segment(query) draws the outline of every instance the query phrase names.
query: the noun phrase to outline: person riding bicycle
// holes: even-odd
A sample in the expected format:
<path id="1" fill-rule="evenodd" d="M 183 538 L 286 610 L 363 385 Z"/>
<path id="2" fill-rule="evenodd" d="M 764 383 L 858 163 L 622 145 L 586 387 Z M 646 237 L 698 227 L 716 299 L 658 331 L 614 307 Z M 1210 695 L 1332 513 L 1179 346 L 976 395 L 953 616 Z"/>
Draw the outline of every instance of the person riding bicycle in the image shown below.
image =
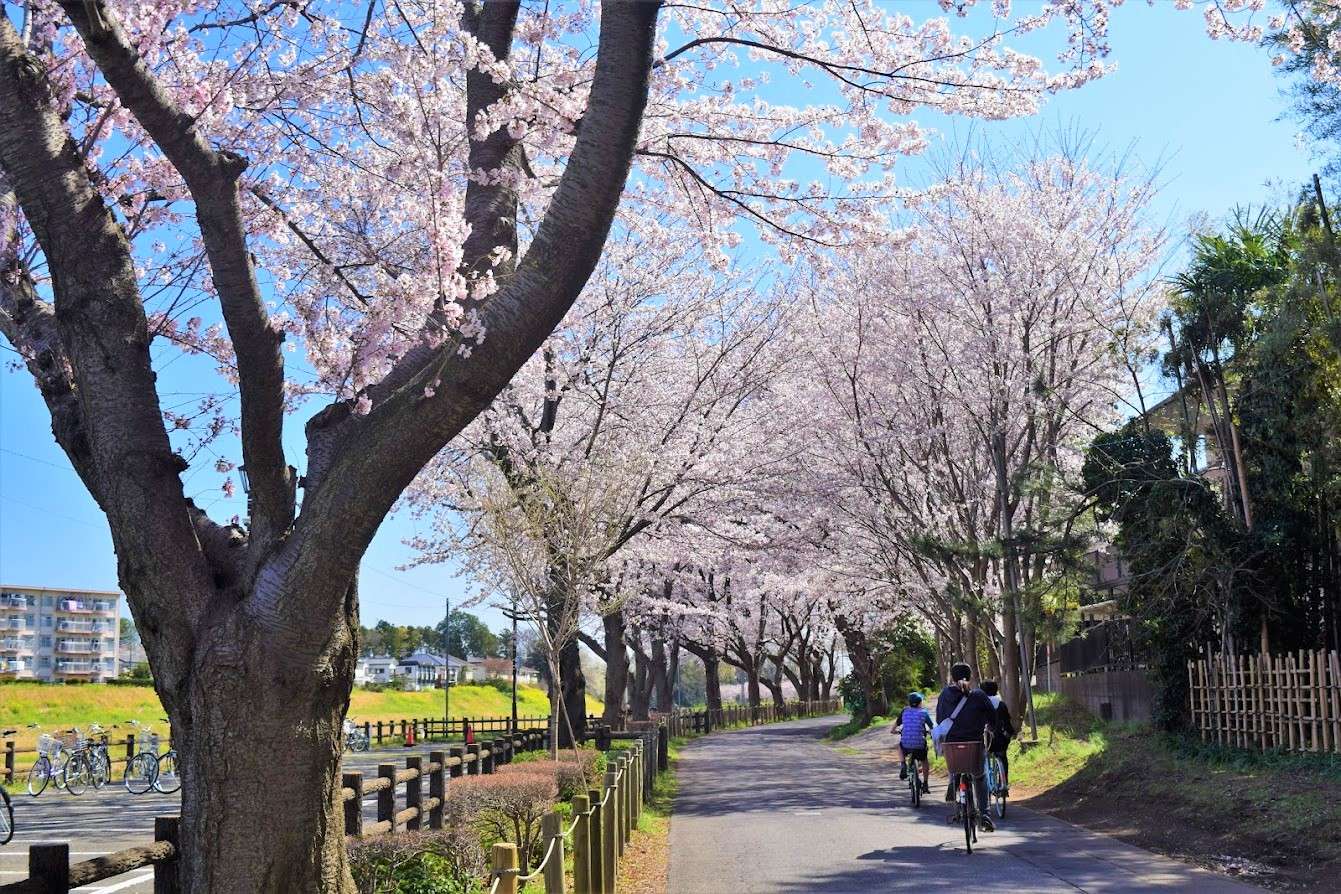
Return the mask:
<path id="1" fill-rule="evenodd" d="M 936 720 L 938 724 L 950 717 L 961 700 L 968 700 L 953 721 L 944 741 L 950 743 L 981 743 L 984 731 L 993 729 L 996 721 L 996 710 L 989 698 L 981 689 L 970 687 L 972 671 L 968 664 L 960 662 L 952 666 L 950 684 L 942 691 L 936 706 Z M 985 775 L 980 772 L 973 777 L 974 799 L 979 813 L 981 829 L 985 832 L 994 832 L 995 828 L 987 813 L 988 796 Z M 954 785 L 947 786 L 947 801 L 952 800 Z"/>
<path id="2" fill-rule="evenodd" d="M 900 736 L 900 780 L 907 779 L 908 771 L 907 764 L 910 759 L 914 762 L 914 775 L 916 775 L 919 761 L 921 768 L 921 785 L 923 793 L 929 793 L 929 764 L 926 735 L 933 728 L 929 713 L 921 705 L 924 697 L 918 692 L 910 692 L 907 698 L 908 706 L 902 710 L 900 718 L 891 731 Z"/>
<path id="3" fill-rule="evenodd" d="M 995 707 L 996 716 L 990 752 L 998 757 L 1002 768 L 1001 786 L 1005 795 L 1009 795 L 1009 771 L 1007 747 L 1018 731 L 1013 724 L 1013 719 L 1008 707 L 999 695 L 999 684 L 995 681 L 984 681 L 980 687 Z"/>

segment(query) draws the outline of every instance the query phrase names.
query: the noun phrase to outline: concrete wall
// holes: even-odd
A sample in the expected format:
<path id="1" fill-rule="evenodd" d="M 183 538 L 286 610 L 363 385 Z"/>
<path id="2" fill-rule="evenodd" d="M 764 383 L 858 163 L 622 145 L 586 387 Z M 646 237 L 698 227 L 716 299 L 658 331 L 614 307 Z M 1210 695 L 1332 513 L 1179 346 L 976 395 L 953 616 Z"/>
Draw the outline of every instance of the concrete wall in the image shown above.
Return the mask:
<path id="1" fill-rule="evenodd" d="M 1036 684 L 1037 691 L 1056 691 L 1082 702 L 1095 715 L 1117 722 L 1146 722 L 1150 720 L 1153 706 L 1153 689 L 1144 672 L 1139 670 L 1111 671 L 1065 676 L 1060 676 L 1055 661 L 1050 675 L 1046 666 L 1039 666 Z"/>

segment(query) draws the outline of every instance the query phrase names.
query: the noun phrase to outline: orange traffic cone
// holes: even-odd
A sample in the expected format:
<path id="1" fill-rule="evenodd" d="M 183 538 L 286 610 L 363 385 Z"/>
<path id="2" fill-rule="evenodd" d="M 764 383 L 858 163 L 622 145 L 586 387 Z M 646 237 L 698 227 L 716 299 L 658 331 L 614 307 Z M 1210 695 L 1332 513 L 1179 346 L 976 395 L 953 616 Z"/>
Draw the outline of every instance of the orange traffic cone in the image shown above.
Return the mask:
<path id="1" fill-rule="evenodd" d="M 415 738 L 416 724 L 410 724 L 406 729 L 405 747 L 413 747 L 416 743 Z"/>
<path id="2" fill-rule="evenodd" d="M 469 722 L 467 720 L 464 724 L 464 740 L 466 745 L 471 745 L 475 744 L 475 740 L 473 730 Z"/>

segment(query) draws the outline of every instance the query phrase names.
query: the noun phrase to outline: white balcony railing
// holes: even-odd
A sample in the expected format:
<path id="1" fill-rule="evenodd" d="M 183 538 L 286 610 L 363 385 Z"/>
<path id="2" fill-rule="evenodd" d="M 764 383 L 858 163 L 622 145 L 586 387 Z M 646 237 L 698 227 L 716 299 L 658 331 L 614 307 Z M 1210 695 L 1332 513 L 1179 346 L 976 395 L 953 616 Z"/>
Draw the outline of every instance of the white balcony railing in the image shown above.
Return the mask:
<path id="1" fill-rule="evenodd" d="M 20 660 L 0 660 L 0 673 L 20 673 L 27 669 L 27 664 Z"/>
<path id="2" fill-rule="evenodd" d="M 16 638 L 7 638 L 5 639 L 0 639 L 0 651 L 14 652 L 19 651 L 27 651 L 31 649 L 32 645 L 31 640 L 23 640 Z"/>
<path id="3" fill-rule="evenodd" d="M 89 654 L 97 651 L 97 643 L 85 640 L 57 640 L 57 651 L 62 653 Z"/>
<path id="4" fill-rule="evenodd" d="M 56 662 L 56 668 L 58 672 L 69 674 L 90 674 L 98 671 L 98 666 L 95 662 L 64 660 L 60 660 Z"/>
<path id="5" fill-rule="evenodd" d="M 0 608 L 25 610 L 32 606 L 28 597 L 12 594 L 0 594 Z"/>
<path id="6" fill-rule="evenodd" d="M 9 618 L 0 618 L 0 630 L 24 630 L 29 629 L 25 618 L 11 617 Z"/>
<path id="7" fill-rule="evenodd" d="M 73 613 L 107 613 L 113 611 L 113 602 L 99 601 L 64 599 L 59 602 L 58 606 L 61 611 Z"/>

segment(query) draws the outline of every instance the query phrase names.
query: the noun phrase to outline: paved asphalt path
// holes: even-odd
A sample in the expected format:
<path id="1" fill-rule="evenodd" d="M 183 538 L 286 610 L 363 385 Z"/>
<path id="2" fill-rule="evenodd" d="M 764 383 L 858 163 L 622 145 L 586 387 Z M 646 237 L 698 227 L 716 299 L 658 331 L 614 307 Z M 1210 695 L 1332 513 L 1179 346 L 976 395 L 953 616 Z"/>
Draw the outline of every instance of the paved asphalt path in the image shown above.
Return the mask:
<path id="1" fill-rule="evenodd" d="M 678 792 L 671 820 L 669 894 L 766 894 L 916 891 L 1096 892 L 1196 892 L 1200 894 L 1262 894 L 1260 890 L 1012 805 L 995 834 L 981 834 L 972 856 L 965 853 L 962 825 L 948 825 L 943 783 L 932 782 L 932 794 L 916 812 L 911 808 L 906 783 L 900 783 L 888 764 L 820 742 L 821 733 L 846 717 L 791 722 L 717 734 L 690 743 L 680 754 Z"/>
<path id="2" fill-rule="evenodd" d="M 180 795 L 131 795 L 119 783 L 75 797 L 50 786 L 35 799 L 21 789 L 11 792 L 15 816 L 15 834 L 10 844 L 0 846 L 0 885 L 27 877 L 27 848 L 29 844 L 69 842 L 72 862 L 78 862 L 133 846 L 152 842 L 154 817 L 179 813 Z M 427 763 L 430 745 L 412 749 L 399 748 L 345 755 L 344 769 L 363 771 L 366 778 L 375 776 L 378 762 L 394 762 L 403 767 L 406 754 L 420 754 Z M 81 894 L 152 894 L 152 870 L 144 869 L 75 890 Z M 365 822 L 373 822 L 376 817 L 376 795 L 364 801 Z M 404 787 L 399 789 L 398 808 L 403 807 Z M 27 767 L 18 768 L 21 778 Z"/>

